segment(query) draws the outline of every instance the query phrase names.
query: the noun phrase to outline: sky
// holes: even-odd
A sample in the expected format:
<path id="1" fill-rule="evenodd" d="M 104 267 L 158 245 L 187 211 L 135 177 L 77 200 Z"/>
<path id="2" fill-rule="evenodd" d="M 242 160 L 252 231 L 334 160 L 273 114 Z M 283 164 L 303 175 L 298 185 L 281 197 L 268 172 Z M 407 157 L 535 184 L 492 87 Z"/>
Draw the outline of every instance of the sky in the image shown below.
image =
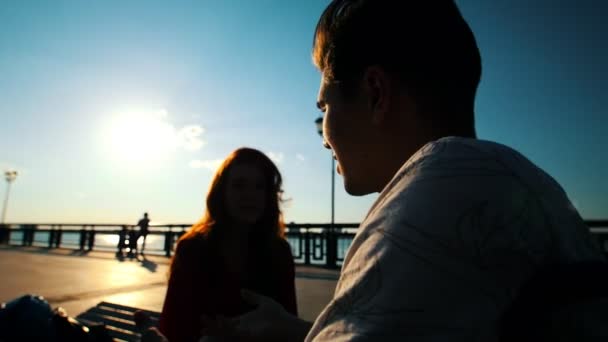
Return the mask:
<path id="1" fill-rule="evenodd" d="M 323 148 L 313 121 L 320 115 L 315 105 L 320 76 L 310 60 L 314 27 L 328 1 L 240 0 L 116 0 L 66 1 L 0 0 L 0 170 L 16 169 L 19 173 L 11 188 L 6 220 L 10 223 L 135 223 L 144 211 L 149 212 L 153 223 L 192 223 L 201 217 L 214 166 L 233 150 L 244 145 L 267 153 L 278 165 L 284 177 L 286 222 L 325 223 L 330 221 L 331 153 Z M 608 3 L 604 1 L 459 0 L 458 5 L 476 35 L 483 59 L 483 73 L 476 104 L 477 133 L 480 138 L 500 142 L 516 149 L 557 179 L 585 219 L 608 218 L 608 112 L 608 72 L 606 43 Z M 352 198 L 344 191 L 340 175 L 336 175 L 335 222 L 360 222 L 378 194 Z M 2 183 L 0 194 L 3 199 L 8 188 Z"/>

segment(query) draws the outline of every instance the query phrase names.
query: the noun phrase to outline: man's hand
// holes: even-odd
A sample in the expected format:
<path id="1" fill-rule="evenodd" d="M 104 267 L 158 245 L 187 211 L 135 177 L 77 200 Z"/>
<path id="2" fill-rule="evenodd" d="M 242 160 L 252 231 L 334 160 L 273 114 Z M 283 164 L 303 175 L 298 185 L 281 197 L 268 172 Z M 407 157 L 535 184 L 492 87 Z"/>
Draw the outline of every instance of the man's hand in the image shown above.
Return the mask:
<path id="1" fill-rule="evenodd" d="M 284 340 L 284 329 L 281 329 L 284 325 L 289 323 L 293 317 L 278 303 L 272 299 L 248 290 L 242 290 L 241 295 L 245 301 L 255 307 L 253 310 L 239 317 L 233 318 L 232 321 L 234 324 L 234 331 L 237 336 L 248 337 L 265 340 L 275 340 L 279 339 Z"/>
<path id="2" fill-rule="evenodd" d="M 228 318 L 222 315 L 210 316 L 203 315 L 201 318 L 202 327 L 201 334 L 208 337 L 230 336 L 234 334 L 235 323 Z"/>
<path id="3" fill-rule="evenodd" d="M 212 329 L 214 333 L 218 333 L 225 336 L 235 336 L 254 340 L 267 341 L 299 341 L 303 340 L 311 326 L 310 322 L 305 322 L 290 314 L 278 303 L 272 299 L 248 290 L 242 290 L 241 295 L 245 301 L 255 307 L 252 311 L 246 313 L 238 317 L 230 318 L 217 317 Z M 222 327 L 221 332 L 216 329 Z"/>

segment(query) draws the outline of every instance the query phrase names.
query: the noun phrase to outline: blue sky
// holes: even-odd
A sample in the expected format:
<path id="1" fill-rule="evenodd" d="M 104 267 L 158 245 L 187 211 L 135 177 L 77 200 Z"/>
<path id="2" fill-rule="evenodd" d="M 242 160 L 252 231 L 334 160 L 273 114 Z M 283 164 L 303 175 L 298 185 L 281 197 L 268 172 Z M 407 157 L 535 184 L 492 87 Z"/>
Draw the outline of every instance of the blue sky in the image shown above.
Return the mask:
<path id="1" fill-rule="evenodd" d="M 314 26 L 327 1 L 218 0 L 166 1 L 53 1 L 3 0 L 0 20 L 0 169 L 16 168 L 20 173 L 12 187 L 7 222 L 135 222 L 143 211 L 149 211 L 154 222 L 191 223 L 201 216 L 213 166 L 237 146 L 252 146 L 274 157 L 284 175 L 286 196 L 291 199 L 284 208 L 287 222 L 329 222 L 331 159 L 315 129 L 314 121 L 319 115 L 315 106 L 319 77 L 310 60 L 310 50 Z M 608 218 L 608 145 L 607 52 L 605 37 L 608 27 L 603 18 L 608 6 L 604 1 L 461 1 L 457 1 L 476 35 L 482 54 L 484 69 L 477 102 L 477 135 L 512 146 L 557 178 L 585 218 Z M 336 221 L 359 222 L 377 195 L 354 198 L 345 194 L 339 175 L 336 179 Z"/>

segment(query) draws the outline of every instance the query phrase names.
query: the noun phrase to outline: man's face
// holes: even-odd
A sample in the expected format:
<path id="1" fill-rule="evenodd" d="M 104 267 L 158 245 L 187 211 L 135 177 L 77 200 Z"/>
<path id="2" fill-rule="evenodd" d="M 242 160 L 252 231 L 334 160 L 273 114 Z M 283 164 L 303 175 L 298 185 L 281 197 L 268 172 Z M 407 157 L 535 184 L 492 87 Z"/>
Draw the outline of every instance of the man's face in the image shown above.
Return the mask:
<path id="1" fill-rule="evenodd" d="M 345 96 L 337 84 L 327 81 L 322 76 L 317 105 L 324 114 L 323 127 L 323 134 L 324 140 L 331 149 L 337 162 L 337 172 L 343 176 L 345 189 L 349 194 L 358 196 L 368 194 L 377 190 L 370 188 L 370 171 L 373 167 L 374 161 L 374 154 L 369 140 L 370 120 L 371 116 L 365 100 L 357 89 L 349 96 Z"/>

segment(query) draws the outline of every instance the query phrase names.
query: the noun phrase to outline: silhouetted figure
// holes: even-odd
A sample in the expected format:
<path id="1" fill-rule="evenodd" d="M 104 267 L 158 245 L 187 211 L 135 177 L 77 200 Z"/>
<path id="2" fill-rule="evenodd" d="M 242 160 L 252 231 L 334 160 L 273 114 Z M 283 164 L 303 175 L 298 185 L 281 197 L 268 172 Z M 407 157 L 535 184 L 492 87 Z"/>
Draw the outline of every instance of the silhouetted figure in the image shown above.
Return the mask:
<path id="1" fill-rule="evenodd" d="M 125 256 L 123 250 L 127 248 L 126 239 L 127 241 L 128 230 L 126 225 L 123 225 L 120 231 L 119 232 L 119 239 L 117 247 L 117 257 L 121 258 Z"/>
<path id="2" fill-rule="evenodd" d="M 207 196 L 207 209 L 202 219 L 191 228 L 178 242 L 171 266 L 169 283 L 159 323 L 160 330 L 171 341 L 198 341 L 201 336 L 215 336 L 214 319 L 218 316 L 232 316 L 241 314 L 253 308 L 241 299 L 240 290 L 246 288 L 263 293 L 277 301 L 277 305 L 293 315 L 298 315 L 295 293 L 295 269 L 290 247 L 285 238 L 285 230 L 280 209 L 282 178 L 276 166 L 263 152 L 249 148 L 240 148 L 227 157 L 216 173 Z"/>
<path id="3" fill-rule="evenodd" d="M 137 239 L 139 239 L 139 237 L 143 237 L 141 252 L 143 256 L 144 252 L 146 241 L 147 236 L 149 232 L 148 227 L 149 229 L 149 223 L 150 221 L 148 217 L 148 213 L 144 213 L 144 214 L 143 218 L 138 221 L 137 225 L 139 228 L 139 233 Z"/>
<path id="4" fill-rule="evenodd" d="M 344 260 L 333 297 L 313 325 L 290 315 L 267 296 L 248 294 L 243 295 L 254 311 L 215 325 L 227 328 L 223 335 L 246 336 L 257 340 L 354 341 L 497 341 L 497 320 L 513 301 L 522 285 L 543 266 L 605 259 L 602 251 L 560 185 L 545 172 L 516 151 L 499 143 L 477 139 L 475 131 L 475 97 L 481 74 L 481 59 L 475 38 L 454 0 L 395 1 L 391 0 L 332 0 L 318 21 L 313 40 L 313 60 L 322 75 L 316 104 L 323 113 L 324 145 L 333 150 L 346 192 L 354 196 L 381 193 L 361 224 Z"/>
<path id="5" fill-rule="evenodd" d="M 138 232 L 134 229 L 130 229 L 128 233 L 129 246 L 129 250 L 127 254 L 128 257 L 132 259 L 132 258 L 136 257 L 137 253 L 137 246 Z"/>
<path id="6" fill-rule="evenodd" d="M 138 234 L 136 230 L 134 228 L 130 228 L 127 234 L 128 246 L 129 251 L 127 252 L 127 256 L 130 260 L 131 259 L 135 258 L 137 255 L 137 238 Z"/>

